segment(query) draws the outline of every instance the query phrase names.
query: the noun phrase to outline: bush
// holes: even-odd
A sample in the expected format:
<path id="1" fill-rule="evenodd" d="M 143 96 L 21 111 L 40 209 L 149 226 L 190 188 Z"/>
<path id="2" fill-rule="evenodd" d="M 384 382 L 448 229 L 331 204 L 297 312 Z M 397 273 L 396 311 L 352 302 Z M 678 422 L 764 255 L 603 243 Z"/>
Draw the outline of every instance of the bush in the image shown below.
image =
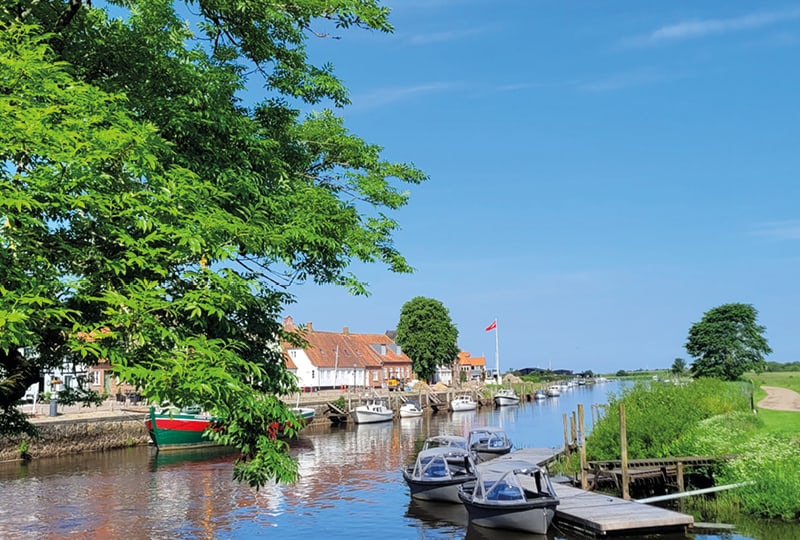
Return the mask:
<path id="1" fill-rule="evenodd" d="M 626 413 L 626 424 L 628 455 L 631 459 L 671 456 L 683 432 L 689 432 L 703 420 L 735 411 L 749 411 L 749 396 L 744 385 L 727 383 L 713 379 L 701 379 L 681 385 L 655 382 L 640 382 L 624 390 L 620 396 L 609 396 L 609 413 L 596 424 L 587 438 L 587 457 L 591 460 L 618 459 L 620 451 L 618 405 L 624 402 Z"/>

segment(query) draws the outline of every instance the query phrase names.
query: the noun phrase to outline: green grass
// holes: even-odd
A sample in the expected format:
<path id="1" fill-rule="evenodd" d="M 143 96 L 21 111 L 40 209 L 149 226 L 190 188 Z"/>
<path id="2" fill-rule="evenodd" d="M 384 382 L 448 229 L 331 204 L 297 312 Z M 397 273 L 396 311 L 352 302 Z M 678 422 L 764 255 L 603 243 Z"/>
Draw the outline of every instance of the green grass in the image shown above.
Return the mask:
<path id="1" fill-rule="evenodd" d="M 758 414 L 763 423 L 761 432 L 772 434 L 790 434 L 795 435 L 800 433 L 800 412 L 788 411 L 776 411 L 758 408 Z M 767 372 L 769 373 L 751 374 L 747 375 L 753 382 L 756 388 L 754 395 L 756 404 L 767 395 L 761 386 L 770 386 L 787 388 L 800 393 L 800 372 Z"/>

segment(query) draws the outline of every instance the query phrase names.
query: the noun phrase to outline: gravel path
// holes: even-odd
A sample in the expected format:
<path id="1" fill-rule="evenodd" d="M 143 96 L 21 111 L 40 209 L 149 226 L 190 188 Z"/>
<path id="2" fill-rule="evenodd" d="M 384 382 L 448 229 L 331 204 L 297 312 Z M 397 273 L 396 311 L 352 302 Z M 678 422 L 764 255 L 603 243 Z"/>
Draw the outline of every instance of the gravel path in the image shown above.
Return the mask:
<path id="1" fill-rule="evenodd" d="M 760 408 L 773 410 L 786 411 L 800 411 L 800 394 L 792 390 L 779 387 L 761 386 L 767 392 L 767 396 L 757 404 Z"/>

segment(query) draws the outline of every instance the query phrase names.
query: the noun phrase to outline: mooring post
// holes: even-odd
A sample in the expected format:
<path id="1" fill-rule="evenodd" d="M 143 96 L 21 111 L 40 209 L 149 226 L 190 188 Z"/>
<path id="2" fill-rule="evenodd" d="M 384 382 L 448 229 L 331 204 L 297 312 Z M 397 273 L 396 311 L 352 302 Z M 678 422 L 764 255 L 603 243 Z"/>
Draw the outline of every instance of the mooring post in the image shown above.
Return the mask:
<path id="1" fill-rule="evenodd" d="M 578 445 L 577 434 L 576 413 L 573 411 L 571 414 L 570 422 L 571 432 L 571 439 L 573 444 L 577 447 Z"/>
<path id="2" fill-rule="evenodd" d="M 586 490 L 588 485 L 587 478 L 587 473 L 586 450 L 584 412 L 583 404 L 578 404 L 578 420 L 579 442 L 581 477 L 581 488 Z"/>
<path id="3" fill-rule="evenodd" d="M 570 448 L 568 430 L 568 425 L 567 414 L 563 412 L 562 418 L 563 416 L 563 429 L 564 441 L 565 455 L 567 460 L 571 459 L 570 458 Z"/>
<path id="4" fill-rule="evenodd" d="M 623 403 L 620 403 L 619 409 L 620 429 L 620 443 L 621 457 L 622 479 L 622 498 L 625 500 L 630 500 L 629 485 L 628 457 L 627 450 L 626 423 L 625 408 Z"/>
<path id="5" fill-rule="evenodd" d="M 683 492 L 685 489 L 684 482 L 684 478 L 683 463 L 679 461 L 676 466 L 677 486 L 679 492 Z"/>

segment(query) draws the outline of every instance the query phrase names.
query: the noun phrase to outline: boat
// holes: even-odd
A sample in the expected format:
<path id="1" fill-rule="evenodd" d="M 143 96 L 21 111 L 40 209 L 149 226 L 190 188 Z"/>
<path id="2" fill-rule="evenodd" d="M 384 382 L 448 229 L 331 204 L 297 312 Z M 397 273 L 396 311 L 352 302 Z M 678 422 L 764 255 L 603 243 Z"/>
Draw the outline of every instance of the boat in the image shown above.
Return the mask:
<path id="1" fill-rule="evenodd" d="M 513 388 L 502 388 L 497 391 L 494 397 L 494 401 L 496 406 L 504 406 L 515 405 L 519 404 L 520 400 L 519 396 L 516 393 Z"/>
<path id="2" fill-rule="evenodd" d="M 207 430 L 211 427 L 214 420 L 211 416 L 201 411 L 200 407 L 189 407 L 181 409 L 174 407 L 163 407 L 157 413 L 155 407 L 150 407 L 148 417 L 144 420 L 151 439 L 158 450 L 182 449 L 218 446 L 217 442 L 208 437 Z"/>
<path id="3" fill-rule="evenodd" d="M 547 398 L 547 395 L 545 391 L 540 389 L 541 390 L 536 390 L 534 394 L 534 399 L 537 400 L 542 400 Z"/>
<path id="4" fill-rule="evenodd" d="M 438 435 L 429 437 L 424 441 L 422 451 L 433 448 L 444 447 L 455 447 L 467 450 L 467 438 L 462 436 L 452 435 Z"/>
<path id="5" fill-rule="evenodd" d="M 513 444 L 502 428 L 492 427 L 476 427 L 469 431 L 467 437 L 467 447 L 475 456 L 477 462 L 482 462 L 503 455 L 507 454 L 511 451 Z"/>
<path id="6" fill-rule="evenodd" d="M 214 427 L 215 418 L 202 411 L 200 407 L 192 406 L 181 409 L 167 405 L 156 412 L 155 407 L 151 407 L 145 421 L 151 440 L 158 450 L 186 449 L 219 446 L 217 442 L 208 437 L 207 429 Z M 294 428 L 295 433 L 299 431 L 314 419 L 316 412 L 314 408 L 296 407 L 290 408 L 298 416 L 298 423 Z M 283 428 L 279 426 L 278 436 L 285 436 Z"/>
<path id="7" fill-rule="evenodd" d="M 405 481 L 409 487 L 412 498 L 423 500 L 460 503 L 460 499 L 458 493 L 460 485 L 467 481 L 475 481 L 474 464 L 470 460 L 470 454 L 467 450 L 454 446 L 442 446 L 421 451 L 417 456 L 414 465 L 403 469 L 402 473 Z"/>
<path id="8" fill-rule="evenodd" d="M 408 418 L 419 417 L 423 415 L 423 411 L 420 407 L 418 403 L 411 401 L 402 404 L 399 410 L 399 416 L 402 418 Z"/>
<path id="9" fill-rule="evenodd" d="M 559 501 L 546 470 L 526 461 L 518 460 L 495 460 L 477 467 L 475 480 L 463 483 L 459 490 L 459 497 L 467 510 L 470 523 L 487 528 L 516 530 L 536 534 L 547 534 L 555 513 Z"/>
<path id="10" fill-rule="evenodd" d="M 546 392 L 547 397 L 559 397 L 561 392 L 559 386 L 553 385 L 548 388 Z"/>
<path id="11" fill-rule="evenodd" d="M 467 393 L 459 395 L 450 401 L 450 407 L 451 411 L 455 412 L 466 411 L 473 411 L 477 409 L 477 402 L 473 400 L 470 394 Z"/>
<path id="12" fill-rule="evenodd" d="M 376 423 L 380 422 L 391 421 L 395 415 L 384 399 L 376 398 L 372 398 L 362 405 L 357 406 L 351 413 L 351 417 L 356 424 Z"/>

